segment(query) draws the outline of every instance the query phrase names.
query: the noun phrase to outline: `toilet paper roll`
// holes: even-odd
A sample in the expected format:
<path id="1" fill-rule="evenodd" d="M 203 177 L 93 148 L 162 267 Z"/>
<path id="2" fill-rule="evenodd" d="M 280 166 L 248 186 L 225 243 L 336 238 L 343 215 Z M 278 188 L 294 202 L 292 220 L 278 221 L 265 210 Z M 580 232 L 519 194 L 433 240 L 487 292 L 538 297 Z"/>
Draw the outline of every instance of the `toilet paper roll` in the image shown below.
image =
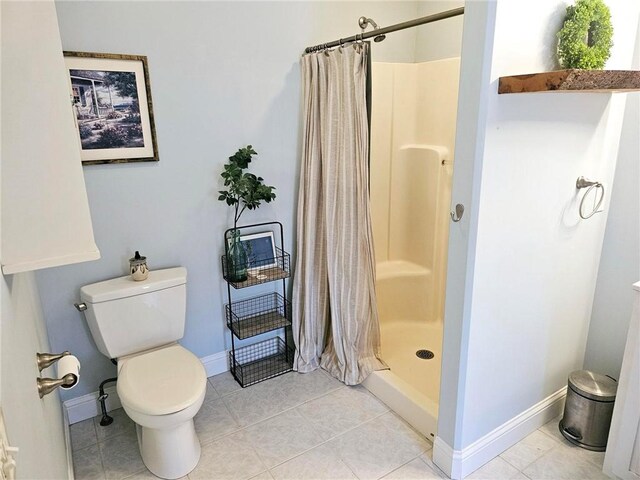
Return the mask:
<path id="1" fill-rule="evenodd" d="M 66 386 L 62 385 L 61 388 L 68 389 L 74 388 L 78 383 L 80 378 L 79 374 L 81 366 L 79 360 L 75 356 L 71 355 L 66 355 L 60 359 L 57 363 L 57 370 L 58 378 L 61 378 L 70 373 L 76 376 L 76 382 L 70 386 Z"/>

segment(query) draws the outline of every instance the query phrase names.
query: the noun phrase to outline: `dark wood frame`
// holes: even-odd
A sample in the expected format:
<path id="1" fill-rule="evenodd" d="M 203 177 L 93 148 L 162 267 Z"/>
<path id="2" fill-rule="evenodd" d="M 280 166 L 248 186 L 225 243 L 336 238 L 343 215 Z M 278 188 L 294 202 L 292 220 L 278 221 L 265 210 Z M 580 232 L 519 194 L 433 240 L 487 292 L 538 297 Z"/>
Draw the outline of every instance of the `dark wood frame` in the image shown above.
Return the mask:
<path id="1" fill-rule="evenodd" d="M 63 51 L 64 57 L 95 58 L 109 60 L 128 60 L 139 61 L 142 63 L 147 101 L 147 107 L 151 133 L 151 137 L 153 153 L 153 157 L 127 158 L 92 160 L 83 160 L 82 165 L 112 164 L 138 162 L 146 162 L 159 161 L 157 141 L 156 134 L 150 83 L 148 64 L 147 57 L 140 55 L 114 54 L 107 53 L 89 52 Z"/>

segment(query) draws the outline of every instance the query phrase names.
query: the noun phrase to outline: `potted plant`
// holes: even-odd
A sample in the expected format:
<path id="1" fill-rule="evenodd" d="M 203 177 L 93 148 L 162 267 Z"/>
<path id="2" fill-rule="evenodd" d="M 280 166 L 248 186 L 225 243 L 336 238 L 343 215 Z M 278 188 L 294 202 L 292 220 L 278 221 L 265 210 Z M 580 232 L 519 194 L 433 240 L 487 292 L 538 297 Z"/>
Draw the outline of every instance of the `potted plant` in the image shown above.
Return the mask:
<path id="1" fill-rule="evenodd" d="M 258 155 L 250 144 L 247 147 L 240 148 L 233 156 L 229 157 L 229 162 L 224 165 L 224 169 L 221 175 L 224 180 L 224 186 L 229 189 L 220 191 L 219 200 L 234 208 L 234 228 L 231 233 L 231 239 L 225 239 L 225 246 L 227 266 L 227 278 L 234 283 L 247 280 L 247 254 L 240 242 L 240 232 L 237 227 L 238 222 L 245 209 L 253 210 L 258 208 L 263 200 L 268 203 L 276 198 L 274 191 L 275 187 L 263 184 L 263 178 L 247 172 L 248 167 L 253 155 Z"/>

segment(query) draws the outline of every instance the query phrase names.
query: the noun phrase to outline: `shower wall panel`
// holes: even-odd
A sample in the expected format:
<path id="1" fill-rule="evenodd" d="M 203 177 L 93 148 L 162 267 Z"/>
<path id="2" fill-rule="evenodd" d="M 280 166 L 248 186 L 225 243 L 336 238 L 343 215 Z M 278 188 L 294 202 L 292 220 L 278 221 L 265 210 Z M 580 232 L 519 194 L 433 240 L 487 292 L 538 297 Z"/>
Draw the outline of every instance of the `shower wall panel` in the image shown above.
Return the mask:
<path id="1" fill-rule="evenodd" d="M 451 178 L 454 155 L 455 123 L 457 107 L 457 88 L 459 72 L 459 58 L 414 64 L 372 63 L 373 78 L 371 149 L 371 204 L 376 261 L 386 279 L 397 269 L 397 276 L 423 274 L 426 278 L 427 291 L 419 294 L 428 296 L 429 309 L 428 316 L 433 319 L 441 319 L 444 294 L 448 230 L 448 215 L 451 192 Z"/>

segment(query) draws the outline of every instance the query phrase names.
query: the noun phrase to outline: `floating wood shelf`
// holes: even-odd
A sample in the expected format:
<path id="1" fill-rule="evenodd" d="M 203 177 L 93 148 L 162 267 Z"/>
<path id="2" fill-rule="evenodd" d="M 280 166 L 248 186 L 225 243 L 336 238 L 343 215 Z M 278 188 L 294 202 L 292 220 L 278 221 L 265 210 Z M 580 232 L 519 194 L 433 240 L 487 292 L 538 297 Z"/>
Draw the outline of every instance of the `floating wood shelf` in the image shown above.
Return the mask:
<path id="1" fill-rule="evenodd" d="M 500 77 L 498 90 L 498 94 L 540 92 L 571 92 L 600 93 L 625 92 L 640 91 L 640 71 L 614 70 L 587 70 L 569 69 L 540 73 Z"/>

